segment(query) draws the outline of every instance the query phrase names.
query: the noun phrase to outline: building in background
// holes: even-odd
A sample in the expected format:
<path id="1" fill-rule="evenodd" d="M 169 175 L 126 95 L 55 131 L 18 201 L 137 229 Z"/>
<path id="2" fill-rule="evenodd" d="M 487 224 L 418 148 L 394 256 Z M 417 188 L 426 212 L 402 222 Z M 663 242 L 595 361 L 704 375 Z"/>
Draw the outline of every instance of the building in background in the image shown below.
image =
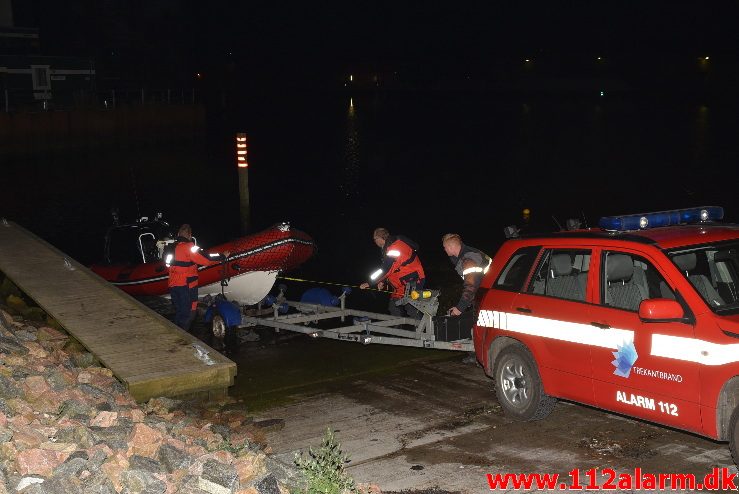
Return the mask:
<path id="1" fill-rule="evenodd" d="M 89 58 L 62 56 L 49 56 L 44 54 L 39 41 L 39 29 L 15 26 L 12 0 L 0 0 L 0 87 L 3 91 L 2 110 L 6 111 L 25 110 L 44 110 L 54 108 L 63 108 L 86 103 L 95 91 L 95 69 L 93 60 Z"/>

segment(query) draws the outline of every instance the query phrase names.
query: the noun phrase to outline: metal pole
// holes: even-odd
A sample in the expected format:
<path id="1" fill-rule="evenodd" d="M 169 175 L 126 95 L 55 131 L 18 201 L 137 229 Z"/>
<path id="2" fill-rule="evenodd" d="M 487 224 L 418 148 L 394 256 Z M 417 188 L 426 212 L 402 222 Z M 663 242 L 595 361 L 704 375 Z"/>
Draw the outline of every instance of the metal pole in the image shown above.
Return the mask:
<path id="1" fill-rule="evenodd" d="M 192 91 L 192 104 L 195 104 L 195 88 L 193 88 Z"/>
<path id="2" fill-rule="evenodd" d="M 143 87 L 141 89 L 141 101 L 142 105 L 145 104 L 145 91 Z"/>
<path id="3" fill-rule="evenodd" d="M 248 233 L 250 222 L 250 198 L 248 180 L 247 142 L 246 133 L 236 133 L 236 152 L 239 182 L 240 210 L 241 224 L 242 234 Z"/>
<path id="4" fill-rule="evenodd" d="M 168 87 L 167 92 L 167 104 L 170 104 L 171 102 L 170 94 L 170 90 Z"/>
<path id="5" fill-rule="evenodd" d="M 112 100 L 112 107 L 115 108 L 116 108 L 116 94 L 115 89 L 113 89 L 111 90 Z"/>
<path id="6" fill-rule="evenodd" d="M 8 113 L 9 113 L 9 95 L 7 87 L 4 91 L 5 103 L 5 112 Z"/>

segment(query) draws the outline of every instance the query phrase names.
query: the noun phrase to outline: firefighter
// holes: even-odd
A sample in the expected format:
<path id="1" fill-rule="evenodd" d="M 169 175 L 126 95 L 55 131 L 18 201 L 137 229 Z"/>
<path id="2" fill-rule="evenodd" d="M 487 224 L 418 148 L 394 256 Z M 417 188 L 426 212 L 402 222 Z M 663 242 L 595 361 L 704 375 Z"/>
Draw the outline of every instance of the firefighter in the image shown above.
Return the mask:
<path id="1" fill-rule="evenodd" d="M 473 304 L 476 292 L 481 282 L 484 275 L 488 270 L 493 260 L 486 254 L 478 249 L 464 244 L 460 235 L 452 233 L 447 233 L 442 238 L 442 244 L 445 251 L 454 266 L 457 273 L 462 277 L 463 283 L 462 294 L 457 304 L 446 313 L 452 316 L 458 316 Z"/>
<path id="2" fill-rule="evenodd" d="M 168 284 L 172 302 L 175 307 L 175 324 L 188 332 L 194 318 L 198 300 L 198 266 L 208 266 L 216 264 L 228 258 L 231 252 L 225 251 L 221 254 L 211 254 L 207 257 L 202 254 L 200 248 L 192 241 L 192 230 L 190 224 L 183 224 L 180 228 L 174 245 L 174 249 L 166 254 L 165 262 L 169 269 L 169 280 Z"/>
<path id="3" fill-rule="evenodd" d="M 380 227 L 375 229 L 373 233 L 373 239 L 375 243 L 382 250 L 382 265 L 370 275 L 369 281 L 361 284 L 359 288 L 366 289 L 375 284 L 380 290 L 384 289 L 386 280 L 393 288 L 388 307 L 390 315 L 402 317 L 406 315 L 418 318 L 421 313 L 409 305 L 402 307 L 397 306 L 396 302 L 404 296 L 407 284 L 416 289 L 422 289 L 425 284 L 425 274 L 421 262 L 417 255 L 418 244 L 401 235 L 391 236 L 388 230 Z"/>

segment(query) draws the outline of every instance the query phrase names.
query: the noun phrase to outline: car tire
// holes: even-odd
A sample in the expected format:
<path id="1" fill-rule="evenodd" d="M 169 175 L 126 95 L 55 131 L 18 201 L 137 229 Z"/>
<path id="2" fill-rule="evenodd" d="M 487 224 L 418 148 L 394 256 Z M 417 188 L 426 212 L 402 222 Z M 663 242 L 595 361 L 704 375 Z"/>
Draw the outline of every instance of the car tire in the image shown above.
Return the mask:
<path id="1" fill-rule="evenodd" d="M 221 340 L 225 338 L 227 327 L 223 317 L 219 315 L 215 315 L 212 320 L 212 330 L 213 336 Z"/>
<path id="2" fill-rule="evenodd" d="M 729 446 L 732 457 L 735 465 L 739 465 L 739 406 L 733 412 L 730 419 L 728 434 L 729 434 Z"/>
<path id="3" fill-rule="evenodd" d="M 527 349 L 522 344 L 513 344 L 503 349 L 496 358 L 494 374 L 496 396 L 505 414 L 517 420 L 526 421 L 541 420 L 550 414 L 558 399 L 544 394 L 541 378 L 536 364 L 533 357 Z"/>

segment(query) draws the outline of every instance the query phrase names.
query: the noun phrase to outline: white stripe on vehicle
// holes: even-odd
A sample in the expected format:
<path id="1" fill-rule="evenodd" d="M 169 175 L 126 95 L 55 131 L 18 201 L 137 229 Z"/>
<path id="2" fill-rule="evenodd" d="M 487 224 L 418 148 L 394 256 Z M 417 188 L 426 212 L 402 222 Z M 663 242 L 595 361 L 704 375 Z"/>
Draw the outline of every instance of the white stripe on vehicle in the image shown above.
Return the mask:
<path id="1" fill-rule="evenodd" d="M 562 321 L 521 314 L 515 314 L 496 311 L 481 310 L 478 317 L 477 326 L 490 327 L 513 332 L 591 346 L 613 349 L 626 343 L 633 342 L 634 332 L 630 330 L 614 328 L 600 328 L 587 324 Z"/>
<path id="2" fill-rule="evenodd" d="M 401 256 L 399 255 L 401 255 L 400 251 L 396 250 L 391 250 L 386 253 L 387 256 L 396 258 Z"/>
<path id="3" fill-rule="evenodd" d="M 615 328 L 599 328 L 589 324 L 568 322 L 526 315 L 486 310 L 480 310 L 476 325 L 551 339 L 604 348 L 615 349 L 624 343 L 633 342 L 635 331 Z M 698 363 L 704 365 L 724 365 L 730 363 L 739 362 L 739 344 L 720 344 L 699 339 L 660 334 L 652 334 L 651 356 Z"/>

